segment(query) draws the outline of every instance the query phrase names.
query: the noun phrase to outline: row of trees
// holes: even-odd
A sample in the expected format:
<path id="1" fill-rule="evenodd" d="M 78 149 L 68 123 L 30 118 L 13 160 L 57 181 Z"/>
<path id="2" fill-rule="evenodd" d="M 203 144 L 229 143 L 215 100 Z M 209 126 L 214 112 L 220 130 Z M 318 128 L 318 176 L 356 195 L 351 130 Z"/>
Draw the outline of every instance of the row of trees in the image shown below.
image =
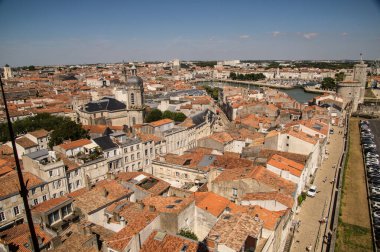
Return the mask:
<path id="1" fill-rule="evenodd" d="M 340 72 L 336 74 L 335 73 L 335 78 L 327 77 L 322 80 L 321 87 L 323 89 L 332 90 L 336 90 L 336 86 L 338 82 L 340 82 L 344 80 L 345 76 L 344 72 Z"/>
<path id="2" fill-rule="evenodd" d="M 219 88 L 215 87 L 214 88 L 210 86 L 206 85 L 203 86 L 203 87 L 206 91 L 208 94 L 209 95 L 215 100 L 218 100 Z"/>
<path id="3" fill-rule="evenodd" d="M 77 140 L 83 138 L 89 138 L 88 132 L 81 127 L 81 125 L 74 122 L 66 117 L 56 116 L 45 113 L 43 113 L 35 116 L 15 121 L 13 124 L 14 131 L 16 136 L 22 135 L 35 130 L 44 129 L 48 131 L 53 131 L 50 136 L 50 140 L 48 144 L 50 148 L 56 145 L 62 144 L 64 140 Z M 0 123 L 0 141 L 4 142 L 11 140 L 8 128 L 7 123 Z"/>
<path id="4" fill-rule="evenodd" d="M 152 109 L 151 111 L 146 114 L 146 116 L 145 121 L 149 123 L 155 121 L 167 118 L 170 119 L 171 119 L 177 122 L 182 122 L 187 118 L 186 115 L 181 112 L 172 112 L 167 110 L 163 112 L 161 110 L 157 109 Z"/>
<path id="5" fill-rule="evenodd" d="M 259 73 L 255 74 L 256 73 L 246 74 L 239 74 L 232 72 L 230 74 L 230 79 L 234 80 L 238 80 L 255 81 L 262 80 L 266 78 L 264 74 L 263 73 Z"/>

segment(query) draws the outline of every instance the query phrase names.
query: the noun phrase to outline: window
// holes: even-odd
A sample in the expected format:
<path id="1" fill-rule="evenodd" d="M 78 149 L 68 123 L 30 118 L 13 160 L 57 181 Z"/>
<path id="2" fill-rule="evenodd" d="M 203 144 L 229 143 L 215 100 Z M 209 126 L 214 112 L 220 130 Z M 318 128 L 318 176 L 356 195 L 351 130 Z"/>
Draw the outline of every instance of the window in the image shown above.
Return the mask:
<path id="1" fill-rule="evenodd" d="M 53 196 L 53 198 L 56 198 L 56 193 L 54 193 Z"/>
<path id="2" fill-rule="evenodd" d="M 117 155 L 117 151 L 115 149 L 114 151 L 114 155 Z"/>
<path id="3" fill-rule="evenodd" d="M 127 153 L 128 152 L 128 148 L 124 148 L 124 153 Z"/>
<path id="4" fill-rule="evenodd" d="M 149 165 L 149 159 L 146 159 L 145 162 L 146 165 Z"/>
<path id="5" fill-rule="evenodd" d="M 127 164 L 128 160 L 128 156 L 125 157 L 125 161 Z"/>
<path id="6" fill-rule="evenodd" d="M 132 171 L 136 170 L 135 169 L 135 164 L 133 164 L 132 167 Z"/>
<path id="7" fill-rule="evenodd" d="M 236 198 L 237 194 L 238 189 L 234 188 L 233 189 L 233 196 L 235 196 Z"/>
<path id="8" fill-rule="evenodd" d="M 70 203 L 69 205 L 65 206 L 61 209 L 62 213 L 62 217 L 64 217 L 71 213 L 72 212 L 71 205 Z"/>
<path id="9" fill-rule="evenodd" d="M 76 187 L 79 187 L 81 185 L 80 180 L 77 180 L 76 183 Z"/>
<path id="10" fill-rule="evenodd" d="M 52 177 L 53 175 L 53 171 L 49 171 L 49 176 Z"/>
<path id="11" fill-rule="evenodd" d="M 134 146 L 131 146 L 130 149 L 130 151 L 134 151 Z"/>
<path id="12" fill-rule="evenodd" d="M 13 209 L 14 216 L 16 216 L 20 214 L 19 207 L 17 206 L 16 205 Z"/>
<path id="13" fill-rule="evenodd" d="M 58 180 L 57 182 L 57 186 L 60 187 L 61 187 L 61 180 Z"/>
<path id="14" fill-rule="evenodd" d="M 131 105 L 134 105 L 135 103 L 135 98 L 134 93 L 131 93 Z"/>
<path id="15" fill-rule="evenodd" d="M 137 155 L 137 159 L 141 158 L 140 157 L 140 152 L 138 152 Z"/>
<path id="16" fill-rule="evenodd" d="M 139 150 L 140 149 L 139 145 L 136 145 L 136 149 Z"/>
<path id="17" fill-rule="evenodd" d="M 59 220 L 60 219 L 59 210 L 56 211 L 48 215 L 49 223 L 50 225 L 55 222 Z"/>
<path id="18" fill-rule="evenodd" d="M 142 168 L 141 167 L 141 162 L 138 162 L 138 169 Z"/>
<path id="19" fill-rule="evenodd" d="M 44 192 L 45 186 L 45 185 L 43 185 L 40 187 L 42 192 L 43 190 Z"/>
<path id="20" fill-rule="evenodd" d="M 62 190 L 60 193 L 60 196 L 63 196 L 64 194 L 64 192 Z"/>
<path id="21" fill-rule="evenodd" d="M 289 145 L 290 144 L 286 144 L 287 148 Z"/>
<path id="22" fill-rule="evenodd" d="M 34 199 L 33 201 L 35 206 L 36 205 L 38 204 L 38 199 Z"/>
<path id="23" fill-rule="evenodd" d="M 79 175 L 78 174 L 78 170 L 75 170 L 75 176 Z"/>
<path id="24" fill-rule="evenodd" d="M 33 187 L 31 191 L 32 193 L 32 195 L 34 195 L 36 191 L 35 187 L 34 189 Z"/>
<path id="25" fill-rule="evenodd" d="M 146 157 L 148 154 L 148 150 L 146 148 L 145 153 Z"/>
<path id="26" fill-rule="evenodd" d="M 180 176 L 179 172 L 175 172 L 176 177 L 179 177 Z"/>
<path id="27" fill-rule="evenodd" d="M 132 160 L 136 159 L 134 158 L 134 154 L 131 155 L 131 160 Z"/>
<path id="28" fill-rule="evenodd" d="M 46 201 L 47 199 L 46 195 L 43 195 L 42 199 L 44 200 L 42 201 Z"/>
<path id="29" fill-rule="evenodd" d="M 184 177 L 187 178 L 188 178 L 188 174 L 184 174 Z"/>
<path id="30" fill-rule="evenodd" d="M 6 220 L 4 212 L 0 212 L 0 222 L 4 221 L 5 220 Z"/>

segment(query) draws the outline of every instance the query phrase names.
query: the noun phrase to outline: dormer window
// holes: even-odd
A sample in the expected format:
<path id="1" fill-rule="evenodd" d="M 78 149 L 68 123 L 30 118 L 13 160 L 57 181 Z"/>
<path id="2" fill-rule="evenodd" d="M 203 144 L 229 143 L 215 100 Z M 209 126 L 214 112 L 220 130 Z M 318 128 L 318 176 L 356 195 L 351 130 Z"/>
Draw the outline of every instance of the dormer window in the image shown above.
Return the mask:
<path id="1" fill-rule="evenodd" d="M 131 93 L 131 105 L 134 105 L 135 104 L 135 100 L 134 93 Z"/>

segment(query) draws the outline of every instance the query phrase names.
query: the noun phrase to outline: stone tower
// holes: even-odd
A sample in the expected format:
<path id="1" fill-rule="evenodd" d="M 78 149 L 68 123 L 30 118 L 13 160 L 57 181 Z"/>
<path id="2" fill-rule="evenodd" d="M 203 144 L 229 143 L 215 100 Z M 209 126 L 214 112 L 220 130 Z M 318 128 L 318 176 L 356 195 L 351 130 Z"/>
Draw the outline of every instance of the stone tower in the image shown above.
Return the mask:
<path id="1" fill-rule="evenodd" d="M 353 80 L 358 82 L 360 83 L 362 87 L 360 90 L 360 94 L 359 103 L 363 103 L 364 101 L 365 88 L 367 83 L 367 64 L 365 64 L 362 58 L 361 56 L 360 63 L 355 65 L 354 67 L 353 76 Z"/>
<path id="2" fill-rule="evenodd" d="M 10 78 L 12 78 L 12 71 L 10 67 L 8 67 L 10 66 L 6 64 L 4 67 L 4 79 L 6 79 L 6 80 Z"/>
<path id="3" fill-rule="evenodd" d="M 115 88 L 115 98 L 125 104 L 128 111 L 128 116 L 129 126 L 132 126 L 136 124 L 142 124 L 144 115 L 144 96 L 143 98 L 144 92 L 143 81 L 141 77 L 137 76 L 137 68 L 133 65 L 130 69 L 130 76 L 127 76 L 125 66 L 122 71 L 123 75 L 121 78 L 121 84 Z"/>

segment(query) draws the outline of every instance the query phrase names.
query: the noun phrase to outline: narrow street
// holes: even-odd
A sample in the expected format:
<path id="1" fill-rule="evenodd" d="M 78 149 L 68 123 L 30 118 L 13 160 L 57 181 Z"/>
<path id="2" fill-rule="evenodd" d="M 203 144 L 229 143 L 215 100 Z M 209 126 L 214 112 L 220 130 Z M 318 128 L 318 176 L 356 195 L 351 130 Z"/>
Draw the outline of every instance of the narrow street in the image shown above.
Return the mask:
<path id="1" fill-rule="evenodd" d="M 334 130 L 334 134 L 330 135 L 329 143 L 327 146 L 327 150 L 329 153 L 329 157 L 323 161 L 322 165 L 318 170 L 313 184 L 317 186 L 317 193 L 314 198 L 308 197 L 302 204 L 298 210 L 294 218 L 295 221 L 300 221 L 300 225 L 295 233 L 290 251 L 306 251 L 307 246 L 311 246 L 311 251 L 320 251 L 323 240 L 323 237 L 326 224 L 319 221 L 328 216 L 328 210 L 331 198 L 331 192 L 334 185 L 333 181 L 335 178 L 336 168 L 343 150 L 343 134 L 339 134 L 339 132 L 343 132 L 343 128 L 336 127 L 332 127 Z"/>

